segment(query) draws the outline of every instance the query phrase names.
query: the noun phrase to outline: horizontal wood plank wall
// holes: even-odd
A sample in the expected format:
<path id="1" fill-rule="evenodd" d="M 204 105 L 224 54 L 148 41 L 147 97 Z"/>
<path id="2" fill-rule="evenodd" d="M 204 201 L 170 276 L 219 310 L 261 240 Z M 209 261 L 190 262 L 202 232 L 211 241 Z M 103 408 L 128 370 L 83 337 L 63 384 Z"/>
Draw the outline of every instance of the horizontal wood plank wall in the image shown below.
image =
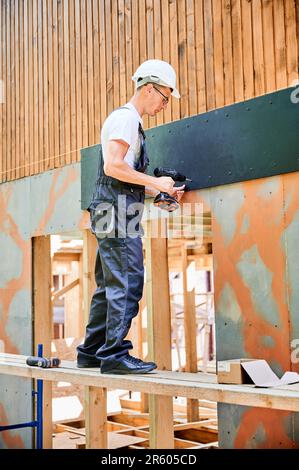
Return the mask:
<path id="1" fill-rule="evenodd" d="M 4 93 L 4 103 L 0 103 L 0 183 L 38 173 L 78 161 L 80 157 L 79 149 L 99 142 L 100 128 L 106 116 L 116 107 L 126 102 L 133 93 L 132 75 L 139 63 L 147 59 L 156 58 L 170 61 L 178 72 L 178 84 L 182 97 L 180 101 L 173 99 L 167 110 L 154 118 L 144 118 L 145 127 L 155 126 L 290 86 L 298 79 L 299 33 L 299 0 L 49 0 L 0 0 L 0 78 Z"/>

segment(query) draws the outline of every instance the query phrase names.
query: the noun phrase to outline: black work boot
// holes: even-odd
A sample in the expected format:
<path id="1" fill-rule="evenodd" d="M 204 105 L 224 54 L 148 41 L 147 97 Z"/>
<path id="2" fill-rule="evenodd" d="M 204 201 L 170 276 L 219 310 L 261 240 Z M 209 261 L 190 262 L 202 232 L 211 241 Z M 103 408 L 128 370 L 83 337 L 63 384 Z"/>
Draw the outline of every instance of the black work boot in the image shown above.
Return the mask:
<path id="1" fill-rule="evenodd" d="M 106 374 L 118 374 L 122 375 L 131 374 L 144 374 L 153 370 L 158 366 L 153 362 L 145 362 L 128 354 L 119 359 L 110 361 L 102 361 L 101 369 L 101 373 Z"/>
<path id="2" fill-rule="evenodd" d="M 85 359 L 78 358 L 77 361 L 77 367 L 80 368 L 100 368 L 101 366 L 101 361 L 100 361 L 96 359 Z"/>

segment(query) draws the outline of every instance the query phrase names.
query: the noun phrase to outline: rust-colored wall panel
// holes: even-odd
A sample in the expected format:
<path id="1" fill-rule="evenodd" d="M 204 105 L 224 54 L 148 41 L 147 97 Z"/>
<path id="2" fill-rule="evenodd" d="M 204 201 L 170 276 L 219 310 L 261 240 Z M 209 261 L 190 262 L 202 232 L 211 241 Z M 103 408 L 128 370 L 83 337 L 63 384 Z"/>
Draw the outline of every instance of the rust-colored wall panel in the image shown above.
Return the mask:
<path id="1" fill-rule="evenodd" d="M 299 360 L 295 352 L 299 333 L 298 306 L 299 302 L 298 289 L 299 278 L 298 259 L 299 200 L 298 191 L 299 173 L 292 173 L 219 187 L 211 190 L 212 225 L 213 248 L 215 268 L 214 274 L 217 347 L 217 359 L 222 360 L 240 357 L 248 357 L 267 360 L 274 371 L 280 376 L 287 370 L 299 371 Z M 298 414 L 226 405 L 219 405 L 219 414 L 220 442 L 223 447 L 246 448 L 280 448 L 299 447 L 297 426 Z"/>

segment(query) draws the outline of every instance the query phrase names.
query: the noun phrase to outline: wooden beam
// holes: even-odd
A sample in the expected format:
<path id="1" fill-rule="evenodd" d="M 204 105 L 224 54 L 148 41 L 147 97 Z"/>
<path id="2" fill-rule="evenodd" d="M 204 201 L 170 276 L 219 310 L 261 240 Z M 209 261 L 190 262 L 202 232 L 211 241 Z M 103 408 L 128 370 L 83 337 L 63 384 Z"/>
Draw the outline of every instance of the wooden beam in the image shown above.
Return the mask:
<path id="1" fill-rule="evenodd" d="M 142 299 L 139 304 L 139 311 L 137 319 L 138 319 L 138 357 L 142 358 L 143 360 L 144 356 L 143 347 L 143 342 L 147 343 L 147 339 L 144 338 L 143 329 L 143 317 L 144 311 L 146 308 L 146 290 L 144 287 Z M 147 413 L 149 412 L 149 405 L 148 394 L 141 394 L 140 412 Z"/>
<path id="2" fill-rule="evenodd" d="M 156 362 L 159 368 L 165 370 L 171 370 L 172 366 L 171 361 L 171 320 L 169 286 L 168 249 L 166 234 L 167 220 L 147 221 L 146 256 L 146 274 L 148 329 L 148 339 L 149 357 Z M 174 448 L 173 420 L 173 404 L 171 398 L 164 397 L 157 395 L 150 395 L 149 400 L 150 422 L 150 448 Z M 157 237 L 157 232 L 153 229 L 159 229 L 160 236 Z M 156 232 L 156 238 L 152 236 Z"/>
<path id="3" fill-rule="evenodd" d="M 94 278 L 95 263 L 97 251 L 97 241 L 95 236 L 88 230 L 84 230 L 83 233 L 83 314 L 84 324 L 87 324 L 89 316 L 89 311 L 91 299 L 94 292 L 96 288 L 95 277 Z"/>
<path id="4" fill-rule="evenodd" d="M 86 449 L 104 449 L 108 448 L 107 427 L 107 388 L 100 388 L 90 386 L 92 387 L 85 387 L 85 416 L 86 438 Z"/>
<path id="5" fill-rule="evenodd" d="M 189 263 L 187 255 L 187 248 L 183 244 L 181 249 L 182 263 L 183 282 L 184 304 L 184 328 L 185 340 L 186 362 L 186 366 L 185 368 L 186 372 L 197 372 L 197 357 L 196 340 L 197 332 L 195 302 L 195 288 L 189 285 L 188 280 L 188 271 Z M 199 416 L 198 401 L 193 399 L 187 399 L 187 421 L 199 421 Z"/>
<path id="6" fill-rule="evenodd" d="M 12 375 L 32 379 L 39 378 L 44 380 L 69 382 L 75 384 L 104 388 L 130 390 L 138 392 L 144 392 L 171 397 L 179 396 L 232 404 L 250 406 L 299 412 L 299 384 L 273 388 L 257 388 L 253 385 L 245 384 L 239 385 L 221 384 L 217 383 L 217 378 L 214 374 L 190 373 L 167 371 L 158 371 L 140 376 L 134 375 L 124 375 L 124 376 L 104 374 L 99 373 L 98 369 L 78 369 L 75 362 L 69 361 L 62 361 L 60 367 L 46 369 L 38 367 L 30 367 L 26 365 L 26 356 L 4 353 L 0 353 L 0 374 Z"/>
<path id="7" fill-rule="evenodd" d="M 79 268 L 78 273 L 79 271 L 79 309 L 78 328 L 78 336 L 80 337 L 84 336 L 85 332 L 85 326 L 83 314 L 83 253 L 81 253 L 80 256 L 78 268 Z"/>
<path id="8" fill-rule="evenodd" d="M 65 286 L 61 289 L 56 292 L 52 295 L 52 302 L 56 302 L 54 301 L 56 300 L 75 287 L 75 286 L 79 285 L 79 278 L 77 278 L 71 282 L 67 285 Z"/>
<path id="9" fill-rule="evenodd" d="M 34 354 L 37 355 L 37 345 L 42 343 L 44 357 L 51 357 L 51 345 L 53 326 L 53 317 L 51 297 L 51 280 L 52 276 L 51 263 L 51 255 L 50 236 L 33 237 L 33 304 L 34 344 Z M 43 393 L 43 448 L 52 448 L 52 383 L 48 382 L 44 384 Z"/>

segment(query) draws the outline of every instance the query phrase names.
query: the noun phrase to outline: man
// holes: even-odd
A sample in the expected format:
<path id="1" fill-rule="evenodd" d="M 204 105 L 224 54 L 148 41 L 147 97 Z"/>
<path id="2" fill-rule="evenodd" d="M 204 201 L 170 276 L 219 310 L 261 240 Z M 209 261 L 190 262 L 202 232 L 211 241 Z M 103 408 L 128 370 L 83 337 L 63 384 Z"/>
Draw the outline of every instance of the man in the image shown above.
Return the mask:
<path id="1" fill-rule="evenodd" d="M 104 122 L 101 133 L 102 155 L 100 155 L 98 176 L 92 202 L 89 206 L 92 230 L 97 237 L 98 245 L 95 272 L 97 287 L 91 302 L 89 322 L 86 328 L 86 335 L 84 343 L 78 347 L 78 367 L 101 367 L 101 373 L 122 374 L 144 374 L 156 368 L 155 362 L 145 362 L 128 354 L 133 344 L 125 338 L 131 325 L 132 318 L 138 314 L 138 304 L 142 296 L 144 277 L 143 258 L 140 222 L 143 210 L 140 211 L 135 233 L 129 227 L 135 214 L 132 208 L 143 207 L 145 193 L 155 195 L 160 192 L 165 192 L 173 196 L 179 201 L 183 193 L 184 186 L 174 188 L 174 181 L 169 177 L 155 177 L 145 174 L 148 161 L 144 142 L 145 136 L 142 127 L 142 116 L 146 114 L 152 116 L 165 109 L 171 96 L 180 97 L 176 84 L 176 73 L 169 63 L 159 60 L 148 60 L 140 65 L 132 78 L 136 85 L 136 90 L 130 101 L 125 105 L 112 112 Z"/>

